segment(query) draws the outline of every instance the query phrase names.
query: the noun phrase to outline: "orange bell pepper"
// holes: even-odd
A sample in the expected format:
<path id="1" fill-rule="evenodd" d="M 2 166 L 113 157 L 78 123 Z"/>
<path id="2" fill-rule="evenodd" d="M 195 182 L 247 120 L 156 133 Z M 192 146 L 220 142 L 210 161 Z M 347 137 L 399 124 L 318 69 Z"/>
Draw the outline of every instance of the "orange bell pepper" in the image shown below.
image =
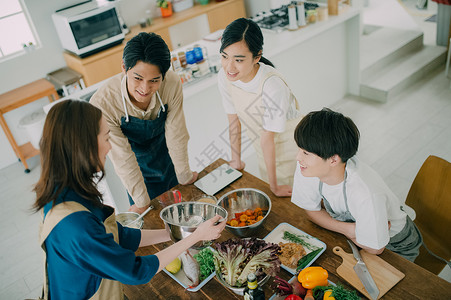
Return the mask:
<path id="1" fill-rule="evenodd" d="M 327 286 L 328 284 L 327 277 L 328 279 L 328 274 L 327 270 L 326 270 L 321 267 L 309 267 L 304 269 L 300 272 L 298 276 L 298 280 L 302 285 L 304 288 L 308 289 L 312 289 L 316 287 L 317 286 Z"/>

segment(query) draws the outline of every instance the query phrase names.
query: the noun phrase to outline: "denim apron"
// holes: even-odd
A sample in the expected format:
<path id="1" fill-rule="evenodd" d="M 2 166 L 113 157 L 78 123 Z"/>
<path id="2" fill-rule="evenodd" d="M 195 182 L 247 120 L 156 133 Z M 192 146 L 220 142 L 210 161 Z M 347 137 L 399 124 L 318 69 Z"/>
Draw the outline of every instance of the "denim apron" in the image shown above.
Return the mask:
<path id="1" fill-rule="evenodd" d="M 347 210 L 343 213 L 339 214 L 334 212 L 330 204 L 327 200 L 323 195 L 322 192 L 323 183 L 324 182 L 320 181 L 319 186 L 319 193 L 323 200 L 324 205 L 326 210 L 333 219 L 344 222 L 355 222 L 355 220 L 351 213 L 350 214 L 347 201 L 346 188 L 346 183 L 347 173 L 345 170 L 345 175 L 343 185 L 343 195 L 345 203 L 346 209 Z"/>
<path id="2" fill-rule="evenodd" d="M 408 260 L 413 262 L 419 254 L 419 249 L 424 241 L 420 232 L 408 215 L 406 217 L 406 224 L 402 230 L 391 238 L 385 248 L 386 248 L 402 256 Z M 343 184 L 343 195 L 346 207 L 346 211 L 344 213 L 338 214 L 333 211 L 329 203 L 322 193 L 323 184 L 320 180 L 319 187 L 319 192 L 322 198 L 326 210 L 331 217 L 339 221 L 348 222 L 355 222 L 355 219 L 349 211 L 346 192 L 346 183 L 347 173 L 345 170 L 345 178 Z M 400 210 L 403 210 L 402 205 Z"/>
<path id="3" fill-rule="evenodd" d="M 168 106 L 163 103 L 157 90 L 156 95 L 161 105 L 156 120 L 143 120 L 129 115 L 126 107 L 125 98 L 121 89 L 125 112 L 125 116 L 121 117 L 121 129 L 123 134 L 128 138 L 131 148 L 135 155 L 139 166 L 142 173 L 150 200 L 154 198 L 178 184 L 174 166 L 167 147 L 165 135 L 165 123 L 167 116 L 167 110 Z M 135 203 L 128 193 L 131 206 Z"/>

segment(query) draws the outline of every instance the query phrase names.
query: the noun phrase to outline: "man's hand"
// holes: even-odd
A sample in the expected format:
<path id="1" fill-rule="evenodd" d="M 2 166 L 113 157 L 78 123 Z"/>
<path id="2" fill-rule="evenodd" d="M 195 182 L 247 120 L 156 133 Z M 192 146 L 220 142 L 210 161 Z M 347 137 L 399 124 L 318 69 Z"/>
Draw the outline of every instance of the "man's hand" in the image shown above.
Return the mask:
<path id="1" fill-rule="evenodd" d="M 292 193 L 292 187 L 288 185 L 278 185 L 273 188 L 272 186 L 271 189 L 271 190 L 276 196 L 281 197 L 291 197 Z"/>
<path id="2" fill-rule="evenodd" d="M 145 206 L 141 208 L 136 206 L 136 204 L 132 205 L 129 209 L 129 211 L 135 212 L 139 214 L 142 214 L 150 205 Z"/>
<path id="3" fill-rule="evenodd" d="M 187 182 L 182 184 L 183 185 L 188 185 L 193 183 L 197 180 L 198 176 L 198 173 L 196 172 L 192 172 L 192 176 L 193 175 L 191 180 Z"/>

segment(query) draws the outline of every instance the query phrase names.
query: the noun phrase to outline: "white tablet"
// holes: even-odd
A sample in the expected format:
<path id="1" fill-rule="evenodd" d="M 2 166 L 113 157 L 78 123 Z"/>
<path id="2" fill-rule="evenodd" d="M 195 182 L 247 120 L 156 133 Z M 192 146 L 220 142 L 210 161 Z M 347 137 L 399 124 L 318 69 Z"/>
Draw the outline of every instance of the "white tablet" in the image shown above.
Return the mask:
<path id="1" fill-rule="evenodd" d="M 215 194 L 240 177 L 242 176 L 242 173 L 231 167 L 226 163 L 225 163 L 214 170 L 195 182 L 194 181 L 194 185 L 208 195 L 213 195 Z"/>

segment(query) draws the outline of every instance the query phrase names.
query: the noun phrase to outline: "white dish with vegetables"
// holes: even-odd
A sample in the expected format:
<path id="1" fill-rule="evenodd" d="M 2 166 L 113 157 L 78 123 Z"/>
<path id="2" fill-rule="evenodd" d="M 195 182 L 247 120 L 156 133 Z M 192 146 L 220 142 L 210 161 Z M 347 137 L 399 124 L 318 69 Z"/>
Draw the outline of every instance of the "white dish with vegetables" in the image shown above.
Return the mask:
<path id="1" fill-rule="evenodd" d="M 297 274 L 296 268 L 303 269 L 310 266 L 326 249 L 326 244 L 320 240 L 287 223 L 281 223 L 264 238 L 265 241 L 281 245 L 283 243 L 281 247 L 283 251 L 280 257 L 282 263 L 281 267 L 292 274 Z M 284 260 L 284 248 L 291 252 L 296 252 L 294 256 L 293 253 L 289 253 Z"/>
<path id="2" fill-rule="evenodd" d="M 213 255 L 211 251 L 211 247 L 202 249 L 201 251 L 190 249 L 190 253 L 199 265 L 199 282 L 196 286 L 188 277 L 194 273 L 198 272 L 194 270 L 185 271 L 183 267 L 183 262 L 180 269 L 174 274 L 170 272 L 165 268 L 162 270 L 178 283 L 186 290 L 192 292 L 196 292 L 200 290 L 205 284 L 215 276 L 215 269 L 213 259 Z"/>

